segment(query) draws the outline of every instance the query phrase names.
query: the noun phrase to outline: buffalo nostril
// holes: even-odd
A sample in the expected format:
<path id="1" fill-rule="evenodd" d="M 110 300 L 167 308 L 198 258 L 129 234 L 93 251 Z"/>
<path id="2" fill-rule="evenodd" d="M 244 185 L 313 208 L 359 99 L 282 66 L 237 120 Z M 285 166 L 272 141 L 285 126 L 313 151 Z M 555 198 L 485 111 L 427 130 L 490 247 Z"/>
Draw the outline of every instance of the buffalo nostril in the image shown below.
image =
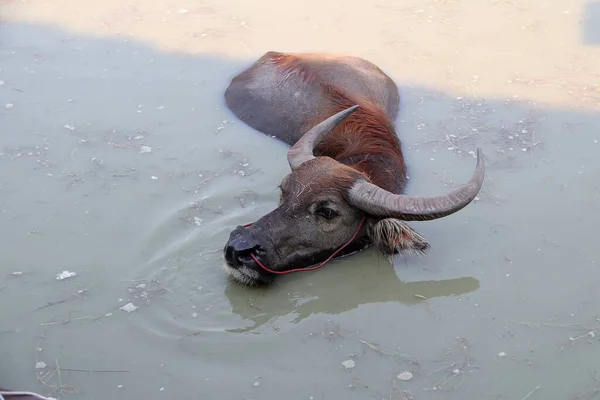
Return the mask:
<path id="1" fill-rule="evenodd" d="M 226 260 L 230 265 L 237 266 L 241 266 L 253 261 L 251 255 L 256 253 L 262 251 L 262 247 L 248 230 L 242 227 L 239 227 L 232 232 L 224 250 L 224 255 Z"/>
<path id="2" fill-rule="evenodd" d="M 224 253 L 225 253 L 225 258 L 228 263 L 232 264 L 236 256 L 234 247 L 230 245 L 226 245 Z"/>
<path id="3" fill-rule="evenodd" d="M 256 253 L 252 250 L 243 250 L 245 251 L 237 252 L 235 254 L 235 258 L 239 265 L 242 265 L 249 262 L 249 261 L 253 261 L 251 255 Z"/>

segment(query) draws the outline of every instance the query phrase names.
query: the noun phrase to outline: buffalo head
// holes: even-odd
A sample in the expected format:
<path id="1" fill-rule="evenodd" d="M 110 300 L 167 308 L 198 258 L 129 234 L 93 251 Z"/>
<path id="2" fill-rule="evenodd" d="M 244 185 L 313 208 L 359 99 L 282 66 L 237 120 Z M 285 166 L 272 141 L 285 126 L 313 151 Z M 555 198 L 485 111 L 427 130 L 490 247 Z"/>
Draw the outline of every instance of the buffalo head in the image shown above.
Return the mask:
<path id="1" fill-rule="evenodd" d="M 443 196 L 433 197 L 408 196 L 389 192 L 369 182 L 367 177 L 359 171 L 328 157 L 314 157 L 313 150 L 322 138 L 359 107 L 355 105 L 328 118 L 310 129 L 288 152 L 288 161 L 292 172 L 282 180 L 280 202 L 277 208 L 264 216 L 250 226 L 239 226 L 232 232 L 224 250 L 225 263 L 224 267 L 229 276 L 241 283 L 251 285 L 271 283 L 275 275 L 259 266 L 257 261 L 273 271 L 280 272 L 309 267 L 326 259 L 356 235 L 355 239 L 338 256 L 346 255 L 374 244 L 386 255 L 403 251 L 424 252 L 430 247 L 424 238 L 407 225 L 405 221 L 424 221 L 445 217 L 460 210 L 473 200 L 481 188 L 484 177 L 484 164 L 480 149 L 477 150 L 477 165 L 471 180 L 466 184 Z"/>

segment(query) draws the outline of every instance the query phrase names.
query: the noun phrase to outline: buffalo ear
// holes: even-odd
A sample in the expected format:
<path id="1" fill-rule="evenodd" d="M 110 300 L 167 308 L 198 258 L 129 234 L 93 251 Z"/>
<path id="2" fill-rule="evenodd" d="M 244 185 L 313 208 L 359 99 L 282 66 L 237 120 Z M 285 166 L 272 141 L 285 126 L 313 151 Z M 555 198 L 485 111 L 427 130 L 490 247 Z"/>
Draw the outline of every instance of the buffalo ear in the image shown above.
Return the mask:
<path id="1" fill-rule="evenodd" d="M 411 228 L 405 221 L 393 218 L 385 218 L 374 224 L 371 228 L 371 235 L 375 245 L 383 254 L 390 255 L 401 253 L 411 253 L 423 255 L 429 250 L 430 246 L 424 237 Z"/>

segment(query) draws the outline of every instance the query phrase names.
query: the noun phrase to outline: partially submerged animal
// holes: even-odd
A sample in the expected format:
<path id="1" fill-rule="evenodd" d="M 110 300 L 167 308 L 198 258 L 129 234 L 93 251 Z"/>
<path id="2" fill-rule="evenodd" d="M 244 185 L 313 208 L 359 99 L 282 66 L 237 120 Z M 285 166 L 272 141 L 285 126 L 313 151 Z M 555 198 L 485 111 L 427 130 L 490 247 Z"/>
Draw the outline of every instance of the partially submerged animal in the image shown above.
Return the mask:
<path id="1" fill-rule="evenodd" d="M 25 391 L 14 391 L 0 388 L 0 400 L 51 400 L 48 398 L 33 392 Z"/>
<path id="2" fill-rule="evenodd" d="M 256 130 L 279 139 L 292 146 L 287 155 L 292 172 L 281 181 L 280 206 L 252 224 L 238 227 L 232 231 L 224 249 L 225 271 L 238 282 L 249 285 L 270 284 L 276 275 L 294 270 L 304 270 L 333 256 L 340 257 L 374 245 L 386 255 L 402 252 L 425 253 L 429 248 L 427 241 L 409 226 L 405 221 L 425 221 L 446 217 L 468 205 L 478 194 L 484 179 L 484 163 L 481 151 L 477 148 L 477 164 L 470 181 L 447 194 L 435 197 L 408 196 L 403 194 L 408 177 L 400 141 L 396 134 L 394 124 L 399 104 L 398 88 L 391 78 L 371 62 L 352 56 L 311 53 L 283 53 L 270 51 L 266 53 L 250 67 L 233 78 L 225 93 L 226 105 L 238 118 Z"/>

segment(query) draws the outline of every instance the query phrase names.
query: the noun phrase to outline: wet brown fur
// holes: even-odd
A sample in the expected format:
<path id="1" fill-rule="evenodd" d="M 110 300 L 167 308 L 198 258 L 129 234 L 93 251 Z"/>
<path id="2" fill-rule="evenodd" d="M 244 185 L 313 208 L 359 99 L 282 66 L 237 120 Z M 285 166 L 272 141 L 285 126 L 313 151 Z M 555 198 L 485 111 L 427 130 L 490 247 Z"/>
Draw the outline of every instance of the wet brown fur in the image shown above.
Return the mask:
<path id="1" fill-rule="evenodd" d="M 345 201 L 349 201 L 348 192 L 351 187 L 361 174 L 351 167 L 332 161 L 325 166 L 322 160 L 318 164 L 310 161 L 306 162 L 302 169 L 297 170 L 297 174 L 286 176 L 280 186 L 282 192 L 281 201 L 292 201 L 297 206 L 306 207 L 313 202 L 315 195 L 330 192 L 339 193 L 343 197 Z M 318 183 L 318 186 L 312 186 L 312 182 Z M 318 176 L 318 179 L 312 178 Z"/>
<path id="2" fill-rule="evenodd" d="M 361 172 L 373 183 L 391 192 L 399 194 L 403 192 L 407 181 L 407 172 L 400 141 L 396 134 L 394 125 L 384 110 L 376 104 L 374 99 L 350 95 L 331 85 L 321 75 L 321 66 L 317 63 L 312 63 L 292 54 L 277 54 L 271 58 L 272 62 L 279 67 L 282 74 L 288 77 L 292 74 L 296 74 L 306 82 L 315 81 L 327 92 L 332 108 L 323 110 L 319 117 L 307 122 L 307 126 L 313 126 L 330 116 L 356 104 L 360 104 L 359 108 L 338 125 L 316 148 L 315 155 L 320 156 L 328 156 Z"/>

